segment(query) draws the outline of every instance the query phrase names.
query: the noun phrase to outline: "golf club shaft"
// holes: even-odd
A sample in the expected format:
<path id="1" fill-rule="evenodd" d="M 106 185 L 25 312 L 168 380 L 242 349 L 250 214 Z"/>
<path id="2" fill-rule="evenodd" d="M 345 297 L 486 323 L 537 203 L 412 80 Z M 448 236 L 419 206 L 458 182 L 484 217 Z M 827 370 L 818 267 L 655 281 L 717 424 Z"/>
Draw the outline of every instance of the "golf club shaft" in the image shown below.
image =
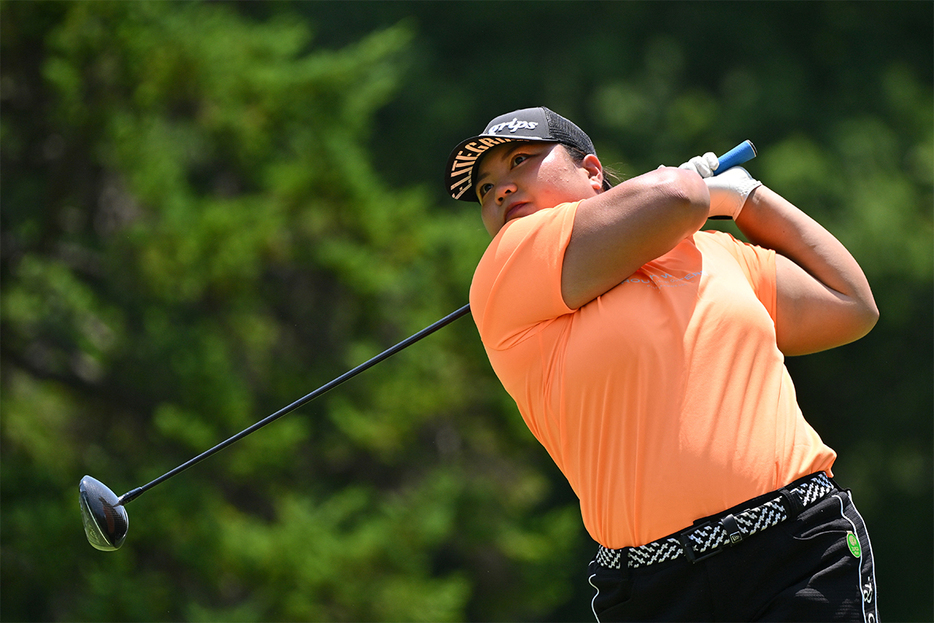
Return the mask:
<path id="1" fill-rule="evenodd" d="M 464 306 L 356 367 L 242 431 L 150 482 L 126 493 L 119 498 L 117 505 L 125 505 L 146 491 L 207 458 L 239 440 L 307 403 L 362 372 L 449 324 L 469 312 L 470 308 L 469 304 Z"/>

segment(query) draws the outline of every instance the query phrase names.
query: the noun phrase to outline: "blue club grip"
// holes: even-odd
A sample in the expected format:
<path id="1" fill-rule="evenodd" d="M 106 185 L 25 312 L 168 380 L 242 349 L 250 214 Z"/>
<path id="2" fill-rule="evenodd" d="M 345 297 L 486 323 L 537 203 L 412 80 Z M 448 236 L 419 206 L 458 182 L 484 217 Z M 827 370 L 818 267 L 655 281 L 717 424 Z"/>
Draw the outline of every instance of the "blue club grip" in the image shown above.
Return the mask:
<path id="1" fill-rule="evenodd" d="M 740 165 L 756 157 L 757 153 L 754 145 L 750 140 L 746 140 L 719 157 L 719 165 L 712 175 L 717 175 L 727 170 L 732 167 Z"/>

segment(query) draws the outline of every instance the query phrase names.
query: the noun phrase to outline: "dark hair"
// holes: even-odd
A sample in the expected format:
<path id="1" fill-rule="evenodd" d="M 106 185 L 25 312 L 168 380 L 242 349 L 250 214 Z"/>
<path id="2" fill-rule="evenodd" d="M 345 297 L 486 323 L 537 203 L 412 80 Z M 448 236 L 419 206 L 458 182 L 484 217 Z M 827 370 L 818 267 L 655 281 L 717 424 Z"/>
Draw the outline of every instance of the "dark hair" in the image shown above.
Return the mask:
<path id="1" fill-rule="evenodd" d="M 603 165 L 603 173 L 604 177 L 603 190 L 608 190 L 620 182 L 620 176 L 616 171 Z M 561 143 L 571 159 L 576 165 L 580 166 L 587 154 L 582 150 L 573 146 Z"/>

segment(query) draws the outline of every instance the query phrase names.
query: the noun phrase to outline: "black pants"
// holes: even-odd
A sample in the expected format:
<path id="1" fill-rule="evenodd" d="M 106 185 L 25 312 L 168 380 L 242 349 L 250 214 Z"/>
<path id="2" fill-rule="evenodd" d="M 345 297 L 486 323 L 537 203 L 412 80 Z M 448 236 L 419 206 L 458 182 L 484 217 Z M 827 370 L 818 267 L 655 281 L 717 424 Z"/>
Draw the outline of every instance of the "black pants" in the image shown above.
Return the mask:
<path id="1" fill-rule="evenodd" d="M 798 516 L 754 535 L 714 556 L 692 563 L 682 556 L 678 559 L 638 568 L 609 569 L 592 562 L 589 569 L 589 581 L 596 591 L 591 606 L 598 621 L 854 621 L 875 623 L 879 621 L 872 553 L 868 533 L 848 491 L 836 490 L 804 509 Z M 848 543 L 848 534 L 854 534 L 860 543 L 857 549 L 851 535 Z"/>

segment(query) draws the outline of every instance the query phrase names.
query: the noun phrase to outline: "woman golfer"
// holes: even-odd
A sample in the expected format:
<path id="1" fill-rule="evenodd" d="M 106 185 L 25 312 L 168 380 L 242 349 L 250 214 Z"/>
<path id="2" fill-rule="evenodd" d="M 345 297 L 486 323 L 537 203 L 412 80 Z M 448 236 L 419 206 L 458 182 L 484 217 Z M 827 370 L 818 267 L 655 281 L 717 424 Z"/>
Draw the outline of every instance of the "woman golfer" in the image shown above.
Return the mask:
<path id="1" fill-rule="evenodd" d="M 482 221 L 493 239 L 476 270 L 470 292 L 471 311 L 493 368 L 530 429 L 562 471 L 579 498 L 584 525 L 600 546 L 588 572 L 597 620 L 779 620 L 786 621 L 877 620 L 875 580 L 869 536 L 848 492 L 830 480 L 835 454 L 803 418 L 783 358 L 827 349 L 861 338 L 879 317 L 866 277 L 842 244 L 811 218 L 738 167 L 712 177 L 719 163 L 711 153 L 676 168 L 663 167 L 610 187 L 589 137 L 572 122 L 543 107 L 514 111 L 493 119 L 482 134 L 463 141 L 451 154 L 445 177 L 453 198 L 480 203 Z M 726 233 L 700 230 L 709 216 L 730 216 L 752 244 L 741 243 Z"/>

